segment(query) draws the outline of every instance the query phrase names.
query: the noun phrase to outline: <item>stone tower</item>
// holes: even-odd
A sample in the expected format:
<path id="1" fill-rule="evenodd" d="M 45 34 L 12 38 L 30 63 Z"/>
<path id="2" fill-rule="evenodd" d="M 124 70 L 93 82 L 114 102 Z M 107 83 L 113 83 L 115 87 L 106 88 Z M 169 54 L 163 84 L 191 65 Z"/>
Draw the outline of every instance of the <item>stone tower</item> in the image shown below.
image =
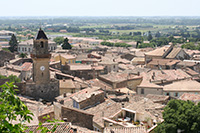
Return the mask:
<path id="1" fill-rule="evenodd" d="M 33 51 L 31 55 L 33 62 L 33 81 L 37 84 L 46 84 L 50 82 L 49 62 L 50 60 L 51 54 L 49 53 L 48 46 L 48 39 L 43 30 L 40 29 L 34 41 Z"/>
<path id="2" fill-rule="evenodd" d="M 32 76 L 33 78 L 33 82 L 26 82 L 26 91 L 25 95 L 27 95 L 32 97 L 36 99 L 40 99 L 39 98 L 43 99 L 47 101 L 54 101 L 55 99 L 55 97 L 59 96 L 59 81 L 55 79 L 50 79 L 49 63 L 51 55 L 49 52 L 48 47 L 48 39 L 43 30 L 41 29 L 40 29 L 37 34 L 36 38 L 32 41 L 34 41 L 33 52 L 31 53 L 31 57 L 33 61 L 33 72 Z"/>

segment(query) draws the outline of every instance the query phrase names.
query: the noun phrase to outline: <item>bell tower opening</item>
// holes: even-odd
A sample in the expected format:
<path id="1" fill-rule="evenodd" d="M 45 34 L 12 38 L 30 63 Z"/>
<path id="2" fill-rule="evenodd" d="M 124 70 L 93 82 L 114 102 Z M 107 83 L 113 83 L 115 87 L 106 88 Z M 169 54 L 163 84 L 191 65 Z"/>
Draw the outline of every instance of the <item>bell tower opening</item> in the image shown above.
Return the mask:
<path id="1" fill-rule="evenodd" d="M 41 41 L 40 46 L 42 48 L 44 48 L 44 43 L 45 42 Z"/>

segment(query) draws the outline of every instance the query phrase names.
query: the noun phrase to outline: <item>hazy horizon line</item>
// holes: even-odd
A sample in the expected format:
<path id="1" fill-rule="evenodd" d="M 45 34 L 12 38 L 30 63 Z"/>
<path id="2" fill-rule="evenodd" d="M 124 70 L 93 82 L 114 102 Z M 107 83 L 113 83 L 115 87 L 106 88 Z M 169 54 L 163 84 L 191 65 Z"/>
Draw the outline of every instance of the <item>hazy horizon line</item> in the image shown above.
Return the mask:
<path id="1" fill-rule="evenodd" d="M 200 15 L 198 16 L 172 16 L 168 15 L 170 16 L 165 15 L 161 16 L 55 16 L 51 15 L 53 16 L 47 15 L 42 15 L 40 16 L 0 16 L 0 18 L 21 18 L 19 17 L 24 18 L 29 18 L 33 17 L 31 18 L 40 17 L 44 17 L 49 18 L 47 17 L 51 18 L 50 17 L 56 18 L 65 17 L 148 17 L 146 18 L 150 17 L 148 18 L 159 17 L 157 18 L 161 17 L 159 18 L 164 17 L 191 17 L 189 18 L 194 17 L 192 18 L 196 17 L 200 17 Z"/>

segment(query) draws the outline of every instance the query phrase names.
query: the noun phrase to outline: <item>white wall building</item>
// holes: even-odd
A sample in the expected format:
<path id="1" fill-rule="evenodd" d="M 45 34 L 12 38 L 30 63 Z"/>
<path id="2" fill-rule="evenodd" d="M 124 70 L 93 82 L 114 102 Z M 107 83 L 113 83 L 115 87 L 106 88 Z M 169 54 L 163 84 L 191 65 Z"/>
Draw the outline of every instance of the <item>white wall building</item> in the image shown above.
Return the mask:
<path id="1" fill-rule="evenodd" d="M 18 48 L 18 52 L 21 53 L 26 53 L 30 54 L 32 52 L 33 48 L 33 39 L 29 39 L 31 40 L 24 41 L 20 43 L 19 42 Z M 53 51 L 57 49 L 57 45 L 54 41 L 48 40 L 48 46 L 50 51 Z"/>

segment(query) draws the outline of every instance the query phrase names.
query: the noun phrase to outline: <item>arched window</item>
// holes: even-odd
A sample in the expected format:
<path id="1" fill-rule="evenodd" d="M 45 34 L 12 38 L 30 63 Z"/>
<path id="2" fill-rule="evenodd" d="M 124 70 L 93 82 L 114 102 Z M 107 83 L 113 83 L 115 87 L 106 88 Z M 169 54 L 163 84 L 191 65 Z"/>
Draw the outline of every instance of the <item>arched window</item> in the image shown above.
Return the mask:
<path id="1" fill-rule="evenodd" d="M 40 46 L 42 49 L 44 47 L 44 43 L 45 42 L 41 41 Z"/>

